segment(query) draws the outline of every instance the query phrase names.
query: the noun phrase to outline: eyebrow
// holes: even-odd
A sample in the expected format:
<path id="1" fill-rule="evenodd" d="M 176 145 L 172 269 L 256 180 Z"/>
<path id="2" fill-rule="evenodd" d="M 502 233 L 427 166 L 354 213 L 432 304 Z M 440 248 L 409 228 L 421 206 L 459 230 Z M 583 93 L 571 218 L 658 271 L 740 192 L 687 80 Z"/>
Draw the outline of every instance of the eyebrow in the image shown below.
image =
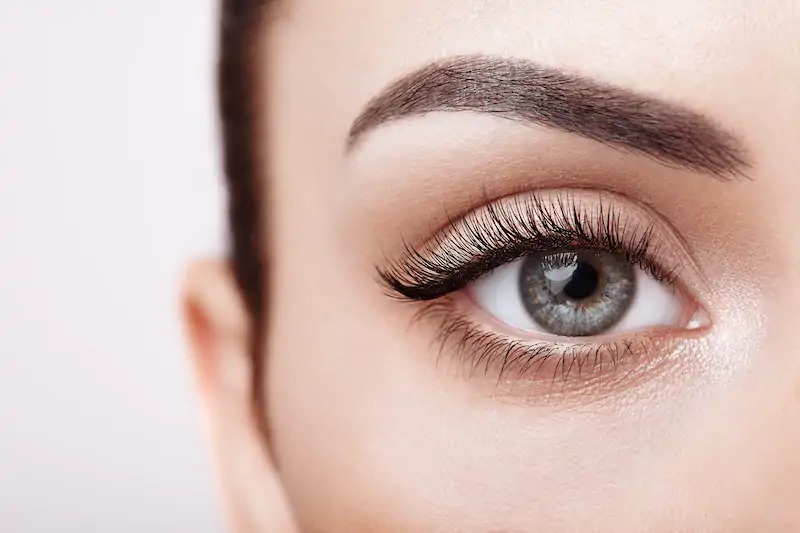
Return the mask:
<path id="1" fill-rule="evenodd" d="M 608 145 L 623 148 L 649 157 L 662 163 L 708 174 L 725 181 L 741 175 L 751 166 L 748 155 L 740 140 L 708 118 L 685 107 L 626 89 L 524 60 L 489 56 L 458 56 L 428 65 L 400 79 L 370 101 L 350 129 L 347 149 L 352 149 L 365 134 L 383 124 L 405 117 L 437 112 L 469 111 L 493 115 L 516 121 L 558 129 Z"/>

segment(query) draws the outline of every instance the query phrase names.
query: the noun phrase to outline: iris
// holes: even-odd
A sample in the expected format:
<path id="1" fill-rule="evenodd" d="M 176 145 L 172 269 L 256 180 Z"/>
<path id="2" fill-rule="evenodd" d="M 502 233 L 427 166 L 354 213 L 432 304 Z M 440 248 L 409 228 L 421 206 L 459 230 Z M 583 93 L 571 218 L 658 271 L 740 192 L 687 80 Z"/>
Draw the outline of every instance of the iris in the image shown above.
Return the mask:
<path id="1" fill-rule="evenodd" d="M 608 331 L 622 319 L 630 307 L 636 293 L 636 278 L 634 268 L 621 254 L 591 250 L 576 251 L 530 255 L 523 262 L 519 278 L 519 288 L 524 307 L 534 321 L 550 333 L 561 336 L 590 336 Z"/>

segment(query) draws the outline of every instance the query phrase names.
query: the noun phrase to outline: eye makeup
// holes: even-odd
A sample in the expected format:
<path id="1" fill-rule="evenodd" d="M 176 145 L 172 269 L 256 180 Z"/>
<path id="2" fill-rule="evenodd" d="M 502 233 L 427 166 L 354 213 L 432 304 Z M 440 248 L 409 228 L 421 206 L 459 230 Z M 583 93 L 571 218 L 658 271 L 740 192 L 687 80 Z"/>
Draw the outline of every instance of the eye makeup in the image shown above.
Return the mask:
<path id="1" fill-rule="evenodd" d="M 380 277 L 387 286 L 399 296 L 410 300 L 432 300 L 459 289 L 492 269 L 531 253 L 587 248 L 622 254 L 629 264 L 639 266 L 657 280 L 671 283 L 676 278 L 680 265 L 655 260 L 660 243 L 654 234 L 655 223 L 644 218 L 629 216 L 617 206 L 620 196 L 586 190 L 558 190 L 541 193 L 516 195 L 502 201 L 488 204 L 449 224 L 442 232 L 434 236 L 420 248 L 406 245 L 404 254 L 385 269 L 379 269 Z"/>
<path id="2" fill-rule="evenodd" d="M 703 279 L 689 250 L 676 231 L 652 209 L 615 193 L 584 189 L 555 189 L 523 193 L 490 202 L 450 222 L 419 246 L 407 243 L 402 253 L 377 270 L 380 283 L 391 297 L 420 306 L 413 321 L 433 324 L 440 355 L 451 354 L 474 374 L 476 370 L 500 382 L 520 379 L 565 390 L 618 381 L 621 376 L 645 378 L 654 373 L 638 371 L 657 367 L 679 348 L 681 339 L 697 338 L 707 329 L 708 319 L 694 292 Z M 679 311 L 675 320 L 649 320 L 648 306 L 663 304 L 665 298 L 673 298 Z M 510 285 L 486 286 L 486 279 L 525 260 Z M 547 305 L 509 303 L 530 287 L 530 278 L 536 281 L 536 298 Z M 492 311 L 516 305 L 520 310 L 516 315 L 528 315 L 529 328 Z M 628 269 L 639 273 L 640 287 L 634 298 L 634 280 Z M 570 319 L 569 327 L 555 327 L 566 318 Z M 585 321 L 593 321 L 601 327 L 584 327 Z M 501 304 L 487 305 L 482 295 Z M 619 316 L 601 316 L 613 309 Z M 621 303 L 614 300 L 623 295 L 627 300 Z M 531 276 L 531 257 L 536 274 Z M 563 332 L 586 333 L 568 336 Z M 659 298 L 654 288 L 666 295 Z M 478 293 L 473 287 L 485 285 Z M 615 289 L 603 292 L 603 286 Z"/>

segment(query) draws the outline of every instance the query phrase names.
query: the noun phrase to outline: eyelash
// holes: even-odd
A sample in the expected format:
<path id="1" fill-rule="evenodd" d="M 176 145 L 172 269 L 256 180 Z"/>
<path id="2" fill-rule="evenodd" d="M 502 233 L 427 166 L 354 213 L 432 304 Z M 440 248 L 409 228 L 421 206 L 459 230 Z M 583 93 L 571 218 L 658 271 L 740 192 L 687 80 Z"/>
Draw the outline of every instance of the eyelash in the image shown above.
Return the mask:
<path id="1" fill-rule="evenodd" d="M 525 376 L 535 383 L 545 368 L 552 373 L 552 384 L 560 376 L 565 388 L 572 373 L 577 372 L 581 382 L 600 381 L 610 367 L 612 375 L 621 364 L 637 359 L 656 360 L 652 355 L 661 341 L 659 335 L 638 335 L 625 339 L 612 339 L 596 342 L 567 343 L 534 341 L 514 338 L 479 325 L 464 312 L 453 294 L 493 269 L 532 253 L 582 248 L 621 254 L 631 265 L 637 265 L 658 281 L 673 286 L 678 278 L 679 267 L 667 267 L 659 260 L 653 225 L 632 224 L 613 203 L 602 198 L 590 208 L 570 194 L 561 192 L 550 196 L 532 195 L 515 197 L 511 202 L 491 203 L 459 220 L 453 221 L 426 245 L 418 249 L 406 244 L 403 256 L 384 269 L 377 269 L 380 281 L 391 296 L 405 301 L 425 303 L 412 319 L 415 323 L 433 319 L 440 325 L 435 340 L 441 355 L 449 345 L 455 350 L 456 356 L 474 370 L 488 374 L 494 368 L 498 383 L 512 373 L 519 379 Z"/>
<path id="2" fill-rule="evenodd" d="M 557 252 L 566 249 L 586 248 L 623 255 L 628 263 L 639 266 L 657 281 L 672 285 L 678 277 L 678 267 L 668 268 L 654 258 L 658 255 L 653 238 L 654 226 L 628 228 L 622 213 L 612 204 L 607 205 L 601 200 L 597 206 L 597 214 L 593 214 L 579 201 L 574 200 L 567 192 L 555 196 L 553 205 L 549 205 L 541 196 L 516 197 L 510 204 L 488 204 L 485 209 L 469 215 L 458 221 L 450 221 L 448 228 L 420 250 L 406 244 L 404 255 L 385 269 L 378 269 L 379 278 L 391 295 L 410 301 L 430 301 L 462 289 L 468 284 L 496 268 L 532 253 L 548 251 Z"/>
<path id="3" fill-rule="evenodd" d="M 620 366 L 633 360 L 651 360 L 654 366 L 658 361 L 650 355 L 656 352 L 661 340 L 656 336 L 640 336 L 634 339 L 624 339 L 595 343 L 563 344 L 548 342 L 532 342 L 511 338 L 478 326 L 450 302 L 427 302 L 415 315 L 411 323 L 421 322 L 426 319 L 435 319 L 440 326 L 432 344 L 437 345 L 440 359 L 448 346 L 454 349 L 456 358 L 471 369 L 472 373 L 481 372 L 485 375 L 494 374 L 499 384 L 513 374 L 514 381 L 526 377 L 530 382 L 537 382 L 545 367 L 552 374 L 551 385 L 555 385 L 559 377 L 565 388 L 570 384 L 570 376 L 577 371 L 580 385 L 593 380 L 602 385 L 602 378 L 613 375 Z M 636 376 L 635 371 L 616 378 Z M 615 380 L 606 378 L 606 386 Z"/>

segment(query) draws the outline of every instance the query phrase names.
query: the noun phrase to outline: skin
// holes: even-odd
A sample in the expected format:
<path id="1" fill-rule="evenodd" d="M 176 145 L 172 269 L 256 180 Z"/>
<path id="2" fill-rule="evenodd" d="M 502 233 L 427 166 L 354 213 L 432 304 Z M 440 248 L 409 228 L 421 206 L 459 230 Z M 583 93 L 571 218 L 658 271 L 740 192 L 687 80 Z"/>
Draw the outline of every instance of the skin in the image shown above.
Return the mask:
<path id="1" fill-rule="evenodd" d="M 795 305 L 800 298 L 800 212 L 796 207 L 800 161 L 800 8 L 794 0 L 563 1 L 393 0 L 290 0 L 267 22 L 260 47 L 263 83 L 262 151 L 270 198 L 267 210 L 269 314 L 260 343 L 268 360 L 258 416 L 267 417 L 269 439 L 259 433 L 250 402 L 249 338 L 253 331 L 225 264 L 200 261 L 189 270 L 183 297 L 195 368 L 234 526 L 238 531 L 360 532 L 364 531 L 502 532 L 557 531 L 797 531 L 800 525 L 800 338 Z M 680 283 L 708 313 L 708 327 L 672 335 L 668 362 L 618 386 L 550 397 L 528 379 L 498 383 L 497 376 L 469 370 L 462 359 L 441 354 L 433 341 L 440 324 L 429 318 L 411 324 L 417 305 L 394 301 L 376 281 L 375 270 L 402 250 L 404 239 L 422 243 L 454 213 L 467 213 L 485 200 L 533 190 L 579 187 L 614 193 L 665 222 L 667 248 L 685 263 Z M 464 54 L 489 54 L 526 59 L 679 104 L 712 120 L 741 140 L 752 162 L 745 179 L 721 180 L 561 131 L 468 113 L 435 113 L 385 124 L 365 134 L 354 151 L 346 149 L 350 127 L 370 100 L 395 80 L 440 58 Z"/>

